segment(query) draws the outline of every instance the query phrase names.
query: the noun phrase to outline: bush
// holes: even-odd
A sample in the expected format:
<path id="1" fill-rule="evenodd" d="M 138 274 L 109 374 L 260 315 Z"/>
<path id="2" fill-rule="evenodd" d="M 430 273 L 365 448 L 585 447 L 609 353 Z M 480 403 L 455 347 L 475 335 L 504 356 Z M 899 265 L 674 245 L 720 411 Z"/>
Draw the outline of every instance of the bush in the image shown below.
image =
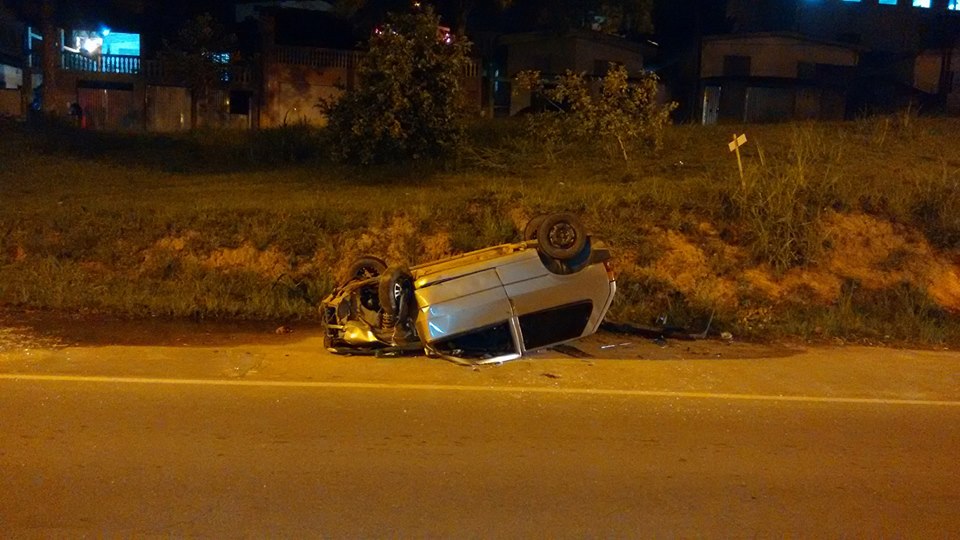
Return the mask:
<path id="1" fill-rule="evenodd" d="M 470 43 L 460 39 L 448 42 L 438 36 L 439 19 L 429 7 L 418 13 L 391 16 L 386 24 L 371 38 L 369 50 L 359 65 L 359 83 L 356 89 L 346 92 L 338 101 L 319 104 L 327 115 L 333 157 L 338 160 L 362 165 L 448 156 L 456 152 L 462 144 L 464 131 L 463 94 L 460 79 L 468 60 L 466 54 Z"/>
<path id="2" fill-rule="evenodd" d="M 625 66 L 611 63 L 607 74 L 598 80 L 599 89 L 594 91 L 584 75 L 569 71 L 548 85 L 541 78 L 539 72 L 524 72 L 518 75 L 518 87 L 536 91 L 552 103 L 556 110 L 568 113 L 540 117 L 539 129 L 549 135 L 559 130 L 555 127 L 562 122 L 567 129 L 561 130 L 567 135 L 572 134 L 583 144 L 599 143 L 622 156 L 624 161 L 629 161 L 631 151 L 639 145 L 658 150 L 662 145 L 663 129 L 669 122 L 669 114 L 676 106 L 676 102 L 662 105 L 657 102 L 657 76 L 648 72 L 635 81 L 630 81 Z M 555 140 L 548 136 L 547 141 Z"/>

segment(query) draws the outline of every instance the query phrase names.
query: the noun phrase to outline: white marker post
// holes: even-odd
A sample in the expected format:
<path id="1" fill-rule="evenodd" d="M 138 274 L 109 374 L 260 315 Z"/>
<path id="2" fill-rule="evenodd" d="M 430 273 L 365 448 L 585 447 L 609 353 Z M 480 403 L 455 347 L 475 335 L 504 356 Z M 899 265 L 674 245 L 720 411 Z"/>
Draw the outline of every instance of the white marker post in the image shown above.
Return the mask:
<path id="1" fill-rule="evenodd" d="M 730 151 L 736 154 L 741 181 L 741 187 L 745 189 L 744 175 L 741 156 L 739 148 L 747 143 L 747 139 L 745 134 L 737 136 L 734 132 L 733 139 L 728 145 Z"/>

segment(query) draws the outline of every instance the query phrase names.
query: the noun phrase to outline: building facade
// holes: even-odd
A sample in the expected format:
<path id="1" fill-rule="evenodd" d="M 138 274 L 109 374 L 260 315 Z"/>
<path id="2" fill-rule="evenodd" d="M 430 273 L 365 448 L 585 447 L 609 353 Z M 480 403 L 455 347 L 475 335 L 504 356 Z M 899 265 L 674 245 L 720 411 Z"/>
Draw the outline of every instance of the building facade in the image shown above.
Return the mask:
<path id="1" fill-rule="evenodd" d="M 846 93 L 859 59 L 859 49 L 846 44 L 813 40 L 793 33 L 754 33 L 708 37 L 703 41 L 700 74 L 703 91 L 701 122 L 707 124 L 722 122 L 765 122 L 791 120 L 820 120 L 843 119 L 846 111 Z"/>

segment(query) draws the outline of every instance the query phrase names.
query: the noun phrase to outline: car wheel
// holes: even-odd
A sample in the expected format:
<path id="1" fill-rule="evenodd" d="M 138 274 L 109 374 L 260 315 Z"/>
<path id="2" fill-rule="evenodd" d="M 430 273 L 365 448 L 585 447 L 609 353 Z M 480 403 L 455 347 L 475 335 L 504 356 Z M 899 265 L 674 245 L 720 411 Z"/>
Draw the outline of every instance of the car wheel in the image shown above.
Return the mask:
<path id="1" fill-rule="evenodd" d="M 351 262 L 347 275 L 347 281 L 360 280 L 376 277 L 381 275 L 387 268 L 386 263 L 381 259 L 371 256 L 363 256 Z"/>
<path id="2" fill-rule="evenodd" d="M 378 293 L 381 309 L 385 318 L 395 324 L 398 319 L 406 316 L 409 310 L 410 296 L 412 289 L 412 277 L 409 271 L 403 267 L 390 267 L 380 276 Z"/>
<path id="3" fill-rule="evenodd" d="M 587 236 L 583 225 L 575 215 L 568 213 L 562 213 L 545 216 L 538 229 L 538 249 L 545 255 L 553 259 L 563 261 L 574 258 L 581 254 L 587 244 Z"/>
<path id="4" fill-rule="evenodd" d="M 538 235 L 538 229 L 547 216 L 545 215 L 540 215 L 532 218 L 526 225 L 523 232 L 523 240 L 525 241 L 536 240 Z"/>

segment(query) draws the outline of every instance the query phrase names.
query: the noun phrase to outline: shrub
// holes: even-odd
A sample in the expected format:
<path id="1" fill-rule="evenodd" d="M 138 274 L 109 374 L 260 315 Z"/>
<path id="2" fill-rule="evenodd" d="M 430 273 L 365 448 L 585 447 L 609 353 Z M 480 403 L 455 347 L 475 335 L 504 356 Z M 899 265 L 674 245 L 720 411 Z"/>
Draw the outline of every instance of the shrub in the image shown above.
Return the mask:
<path id="1" fill-rule="evenodd" d="M 584 75 L 568 71 L 556 80 L 546 84 L 541 79 L 540 72 L 524 72 L 518 75 L 518 87 L 538 92 L 558 110 L 568 114 L 542 117 L 544 133 L 551 133 L 550 125 L 567 121 L 568 131 L 583 143 L 598 141 L 608 149 L 615 148 L 625 161 L 630 161 L 629 152 L 639 144 L 658 150 L 662 145 L 663 129 L 668 124 L 670 112 L 676 107 L 676 103 L 660 104 L 657 100 L 657 76 L 649 72 L 631 82 L 624 66 L 611 63 L 607 74 L 598 80 L 599 89 L 595 93 Z"/>
<path id="2" fill-rule="evenodd" d="M 429 7 L 418 13 L 390 16 L 387 23 L 371 38 L 369 50 L 359 65 L 359 83 L 357 88 L 347 92 L 335 103 L 321 102 L 320 106 L 328 116 L 328 129 L 331 134 L 331 148 L 335 159 L 352 163 L 366 164 L 448 156 L 458 150 L 463 141 L 464 123 L 462 89 L 460 79 L 468 60 L 466 53 L 470 43 L 460 39 L 449 42 L 438 37 L 439 19 Z"/>

